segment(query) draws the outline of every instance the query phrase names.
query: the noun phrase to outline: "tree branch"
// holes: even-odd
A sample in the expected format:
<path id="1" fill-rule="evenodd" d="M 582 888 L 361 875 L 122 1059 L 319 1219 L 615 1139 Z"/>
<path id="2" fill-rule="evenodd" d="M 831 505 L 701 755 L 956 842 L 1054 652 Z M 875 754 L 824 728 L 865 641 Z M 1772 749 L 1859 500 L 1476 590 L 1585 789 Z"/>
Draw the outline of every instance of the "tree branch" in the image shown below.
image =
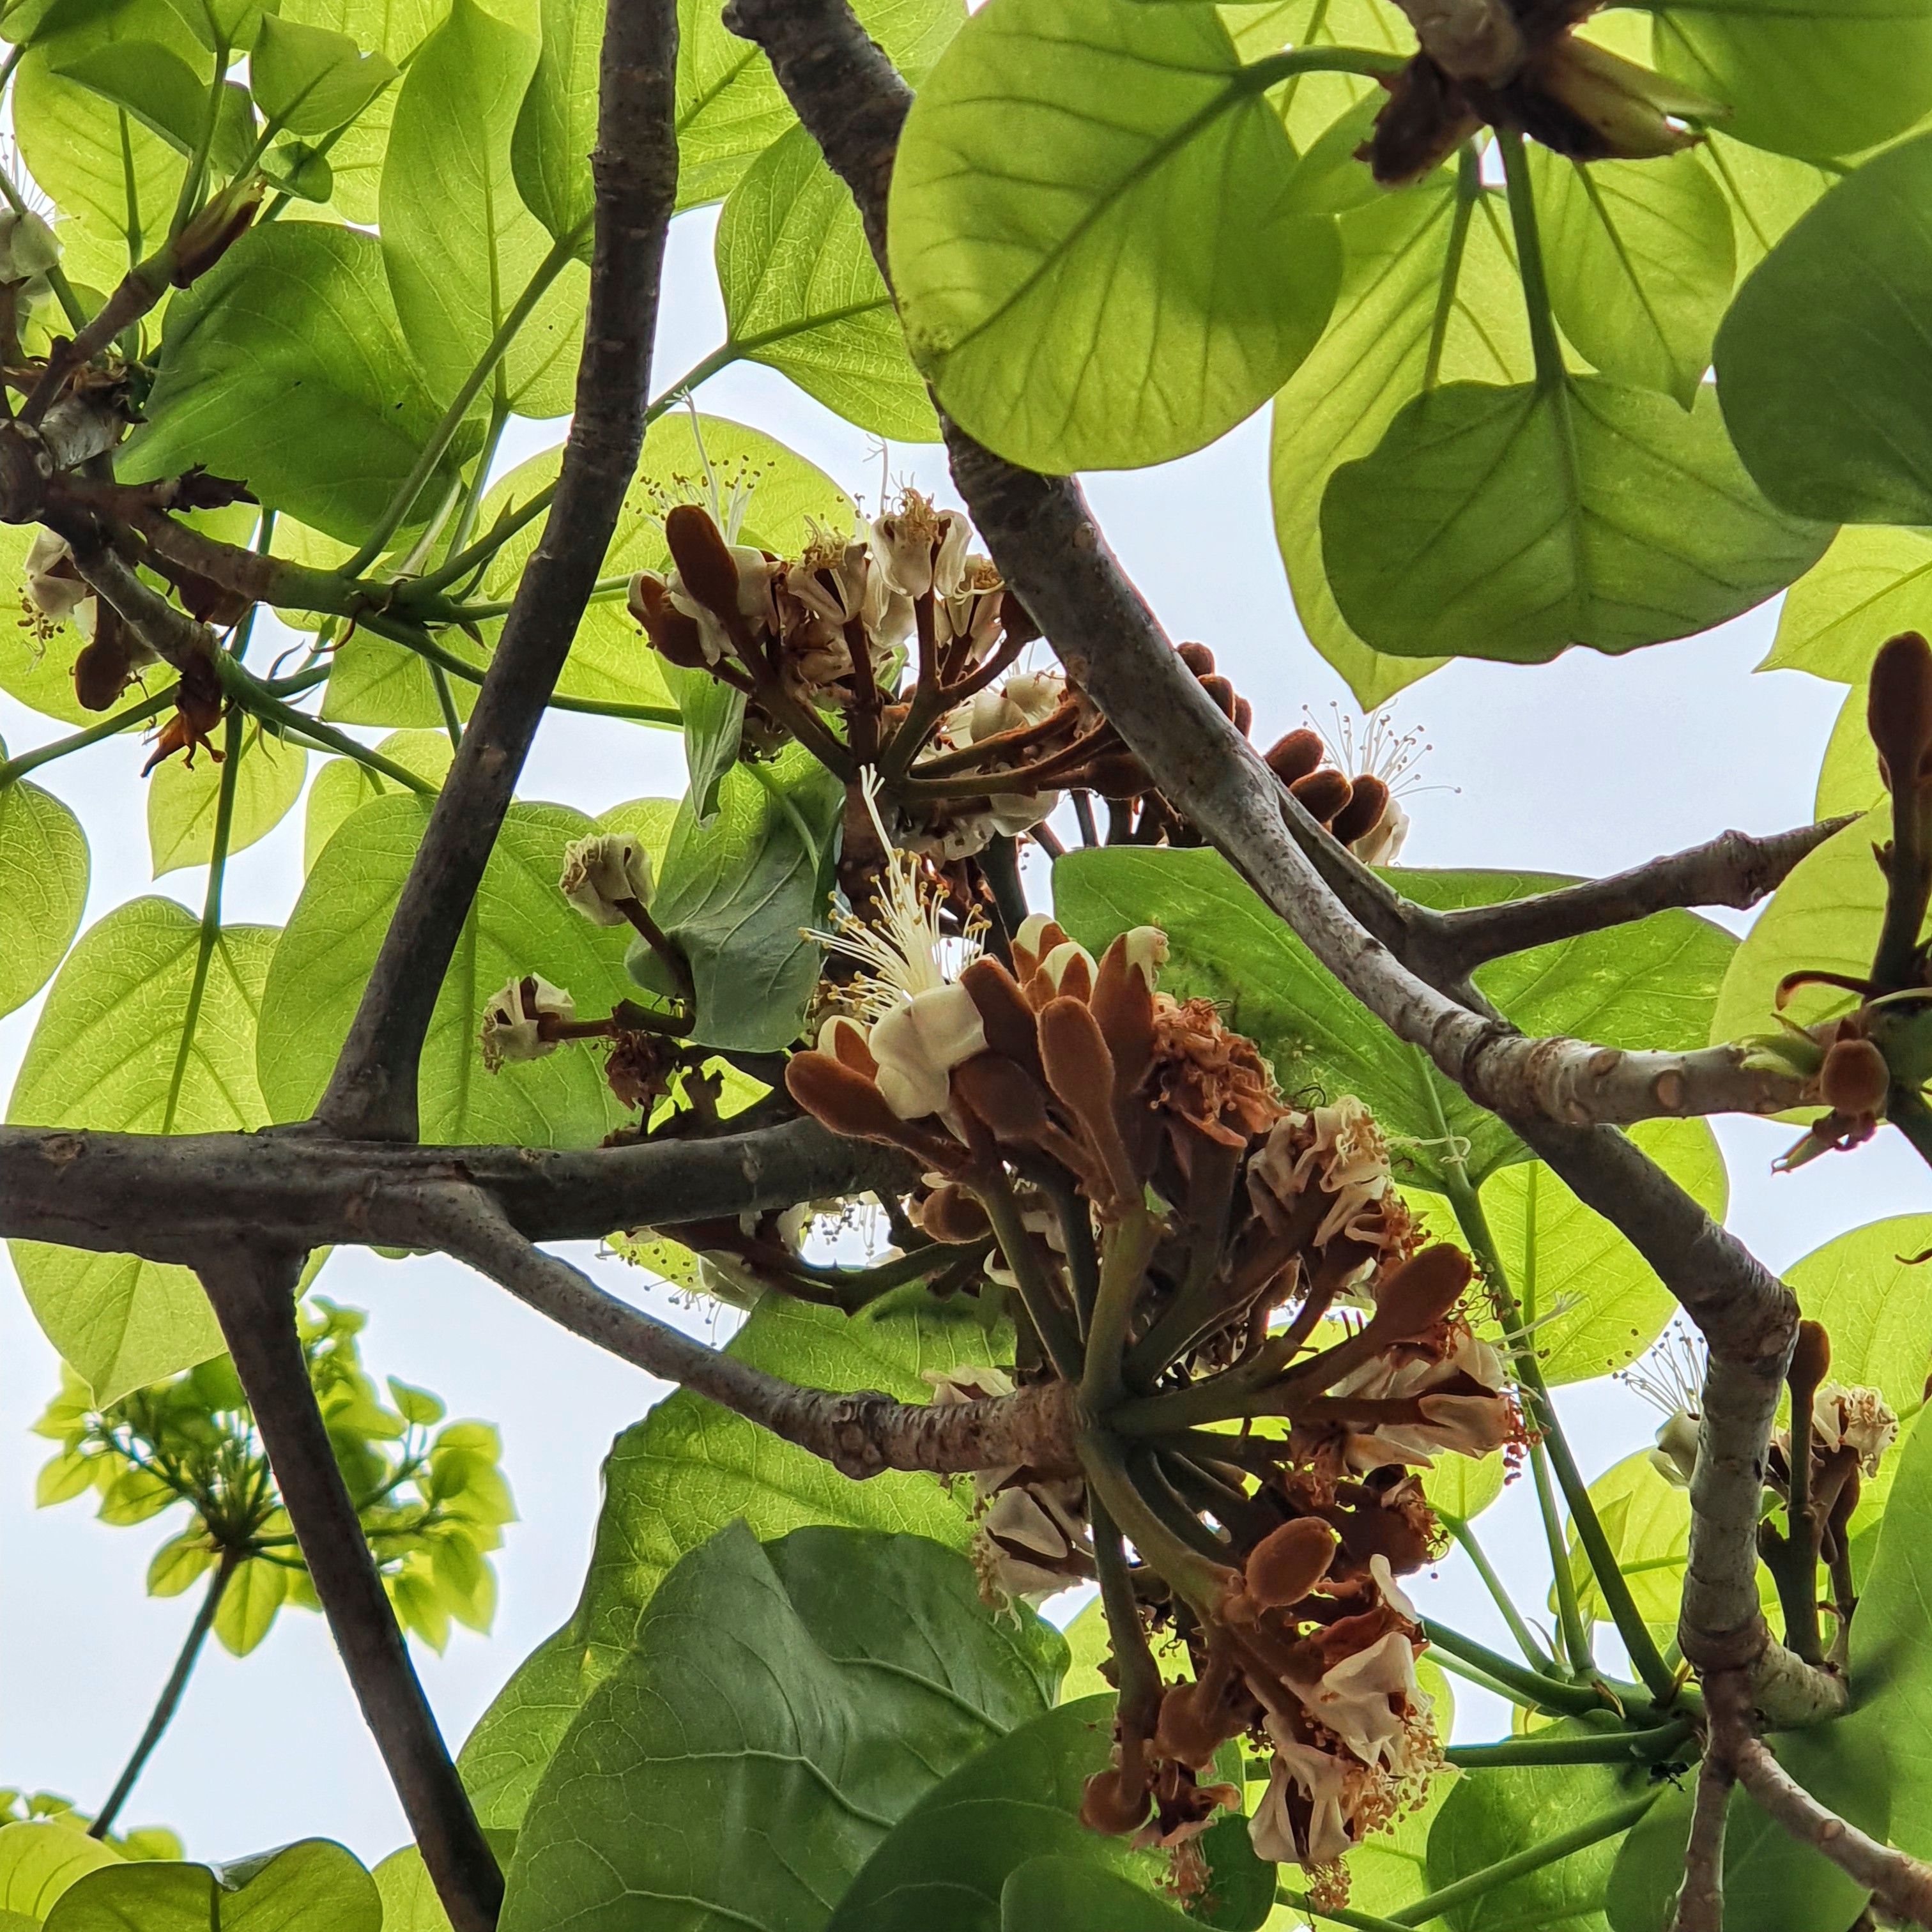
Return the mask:
<path id="1" fill-rule="evenodd" d="M 1526 898 L 1449 911 L 1410 957 L 1426 976 L 1441 984 L 1462 976 L 1497 957 L 1635 921 L 1665 909 L 1716 905 L 1748 910 L 1774 890 L 1802 858 L 1853 820 L 1847 814 L 1761 838 L 1731 830 L 1703 844 L 1610 876 Z"/>
<path id="2" fill-rule="evenodd" d="M 673 0 L 609 0 L 601 60 L 598 146 L 593 153 L 596 238 L 576 407 L 543 540 L 525 568 L 473 714 L 436 807 L 318 1115 L 337 1132 L 377 1138 L 412 1139 L 418 1127 L 417 1084 L 422 1046 L 438 992 L 531 744 L 599 573 L 640 448 L 664 244 L 676 190 L 677 158 L 673 105 L 678 29 Z"/>
<path id="3" fill-rule="evenodd" d="M 295 1292 L 304 1256 L 294 1247 L 250 1250 L 232 1240 L 210 1247 L 196 1266 L 260 1429 L 276 1481 L 347 1675 L 394 1784 L 428 1870 L 456 1932 L 493 1932 L 502 1899 L 502 1879 L 425 1699 L 315 1401 L 296 1326 Z"/>
<path id="4" fill-rule="evenodd" d="M 1685 1855 L 1685 1878 L 1678 1899 L 1670 1932 L 1724 1932 L 1723 1868 L 1728 1807 L 1734 1776 L 1729 1764 L 1714 1752 L 1707 1753 L 1700 1766 L 1691 1824 Z"/>
<path id="5" fill-rule="evenodd" d="M 1751 1691 L 1736 1674 L 1718 1674 L 1707 1683 L 1712 1751 L 1721 1753 L 1741 1783 L 1762 1810 L 1799 1841 L 1811 1846 L 1869 1889 L 1886 1910 L 1912 1925 L 1932 1926 L 1932 1867 L 1900 1851 L 1880 1844 L 1821 1804 L 1786 1771 L 1751 1728 Z"/>
<path id="6" fill-rule="evenodd" d="M 707 1346 L 600 1289 L 579 1270 L 532 1245 L 480 1190 L 458 1186 L 422 1190 L 411 1205 L 408 1225 L 571 1332 L 648 1372 L 695 1390 L 829 1462 L 848 1477 L 863 1480 L 889 1468 L 952 1472 L 1017 1465 L 1064 1472 L 1076 1469 L 1071 1390 L 1052 1382 L 1012 1396 L 962 1404 L 907 1404 L 872 1391 L 843 1394 L 796 1386 Z"/>

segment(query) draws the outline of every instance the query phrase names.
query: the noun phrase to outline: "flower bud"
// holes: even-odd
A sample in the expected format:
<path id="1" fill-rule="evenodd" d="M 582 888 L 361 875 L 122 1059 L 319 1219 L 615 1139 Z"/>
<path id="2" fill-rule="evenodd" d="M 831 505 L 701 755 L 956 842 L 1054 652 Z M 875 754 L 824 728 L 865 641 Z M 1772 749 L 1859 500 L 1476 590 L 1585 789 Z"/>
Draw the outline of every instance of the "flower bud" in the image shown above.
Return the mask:
<path id="1" fill-rule="evenodd" d="M 1085 1003 L 1091 998 L 1096 966 L 1090 954 L 1076 941 L 1067 940 L 1054 946 L 1040 962 L 1040 976 L 1051 990 L 1048 997 L 1066 996 Z"/>
<path id="2" fill-rule="evenodd" d="M 1522 81 L 1558 102 L 1581 123 L 1588 140 L 1566 143 L 1563 150 L 1577 160 L 1653 158 L 1679 152 L 1702 140 L 1700 133 L 1678 124 L 1686 118 L 1702 121 L 1724 118 L 1730 112 L 1724 104 L 1567 32 L 1535 51 L 1526 66 Z"/>
<path id="3" fill-rule="evenodd" d="M 139 641 L 112 608 L 103 600 L 98 602 L 94 637 L 76 656 L 71 668 L 77 703 L 88 710 L 97 712 L 110 710 L 135 679 L 140 666 L 152 659 L 153 653 Z"/>
<path id="4" fill-rule="evenodd" d="M 1082 1823 L 1090 1829 L 1110 1835 L 1120 1836 L 1134 1832 L 1146 1820 L 1151 1804 L 1144 1780 L 1136 1778 L 1130 1784 L 1121 1770 L 1106 1769 L 1091 1775 L 1085 1782 L 1079 1814 Z"/>
<path id="5" fill-rule="evenodd" d="M 1155 1749 L 1159 1756 L 1199 1770 L 1210 1765 L 1221 1746 L 1246 1727 L 1242 1715 L 1231 1710 L 1226 1694 L 1216 1694 L 1208 1685 L 1196 1680 L 1172 1684 L 1162 1696 L 1155 1735 Z"/>
<path id="6" fill-rule="evenodd" d="M 935 1241 L 952 1245 L 968 1245 L 985 1238 L 992 1232 L 990 1222 L 977 1198 L 958 1184 L 949 1182 L 934 1189 L 915 1209 L 915 1217 L 922 1229 Z"/>
<path id="7" fill-rule="evenodd" d="M 1153 1058 L 1154 991 L 1158 970 L 1168 956 L 1167 936 L 1156 926 L 1141 926 L 1117 936 L 1101 958 L 1089 1004 L 1114 1061 L 1120 1092 L 1125 1094 L 1137 1084 Z"/>
<path id="8" fill-rule="evenodd" d="M 664 524 L 666 540 L 684 587 L 690 596 L 724 621 L 735 619 L 739 614 L 739 568 L 730 548 L 707 512 L 696 505 L 674 506 L 667 514 Z"/>
<path id="9" fill-rule="evenodd" d="M 695 620 L 676 609 L 670 599 L 664 580 L 655 573 L 644 571 L 633 578 L 626 603 L 632 615 L 645 628 L 650 645 L 670 662 L 686 669 L 702 669 L 708 664 L 700 627 Z"/>
<path id="10" fill-rule="evenodd" d="M 786 1087 L 794 1100 L 832 1131 L 844 1136 L 899 1144 L 902 1124 L 886 1103 L 874 1082 L 826 1053 L 809 1051 L 794 1055 L 785 1067 Z"/>
<path id="11" fill-rule="evenodd" d="M 1288 788 L 1292 794 L 1318 822 L 1328 826 L 1349 802 L 1353 791 L 1349 780 L 1340 770 L 1330 767 L 1318 770 L 1294 782 Z"/>
<path id="12" fill-rule="evenodd" d="M 996 959 L 985 955 L 968 964 L 958 980 L 979 1011 L 988 1047 L 1031 1072 L 1041 1075 L 1035 1016 L 1012 974 Z"/>
<path id="13" fill-rule="evenodd" d="M 1396 1269 L 1376 1288 L 1376 1309 L 1368 1328 L 1382 1345 L 1408 1340 L 1423 1334 L 1454 1307 L 1472 1279 L 1473 1269 L 1468 1256 L 1452 1244 L 1439 1242 L 1420 1250 Z"/>
<path id="14" fill-rule="evenodd" d="M 1328 1574 L 1340 1540 L 1332 1527 L 1317 1517 L 1304 1516 L 1286 1522 L 1263 1538 L 1249 1554 L 1245 1567 L 1245 1585 L 1249 1598 L 1263 1609 L 1286 1607 L 1302 1600 Z"/>
<path id="15" fill-rule="evenodd" d="M 1315 772 L 1323 761 L 1326 751 L 1318 733 L 1304 727 L 1285 735 L 1264 754 L 1264 761 L 1286 786 Z"/>
<path id="16" fill-rule="evenodd" d="M 1234 717 L 1237 695 L 1231 681 L 1220 674 L 1211 674 L 1199 680 L 1202 688 L 1219 710 L 1232 721 Z"/>
<path id="17" fill-rule="evenodd" d="M 1928 748 L 1932 748 L 1932 650 L 1921 634 L 1908 632 L 1895 635 L 1880 646 L 1874 662 L 1868 698 L 1868 724 L 1888 788 L 1912 785 L 1920 776 Z"/>
<path id="18" fill-rule="evenodd" d="M 1114 1192 L 1123 1200 L 1137 1197 L 1140 1188 L 1112 1108 L 1117 1072 L 1104 1036 L 1088 1005 L 1082 999 L 1064 996 L 1048 1000 L 1040 1015 L 1040 1042 L 1046 1078 L 1055 1096 L 1079 1124 L 1090 1146 L 1100 1156 Z"/>
<path id="19" fill-rule="evenodd" d="M 1882 1051 L 1870 1040 L 1855 1037 L 1839 1039 L 1827 1050 L 1819 1078 L 1821 1096 L 1835 1113 L 1852 1118 L 1876 1115 L 1883 1110 L 1889 1089 L 1890 1071 Z"/>
<path id="20" fill-rule="evenodd" d="M 1654 1434 L 1655 1447 L 1648 1454 L 1648 1461 L 1673 1487 L 1688 1487 L 1696 1472 L 1700 1431 L 1698 1420 L 1683 1408 L 1675 1410 Z"/>
<path id="21" fill-rule="evenodd" d="M 869 1048 L 866 1027 L 848 1014 L 836 1014 L 826 1018 L 820 1028 L 816 1043 L 817 1051 L 835 1059 L 868 1079 L 876 1081 L 878 1065 Z"/>
<path id="22" fill-rule="evenodd" d="M 1015 1063 L 996 1052 L 986 1051 L 962 1063 L 952 1072 L 952 1092 L 1001 1141 L 1028 1142 L 1049 1126 L 1044 1095 L 1037 1084 Z"/>
<path id="23" fill-rule="evenodd" d="M 1329 830 L 1340 844 L 1352 847 L 1377 828 L 1388 808 L 1390 796 L 1388 787 L 1383 780 L 1370 774 L 1363 774 L 1353 779 L 1348 802 L 1334 818 Z"/>
<path id="24" fill-rule="evenodd" d="M 585 917 L 598 926 L 613 927 L 628 922 L 625 902 L 648 905 L 653 887 L 650 856 L 637 839 L 628 835 L 613 833 L 588 836 L 566 845 L 560 888 L 563 896 Z"/>
<path id="25" fill-rule="evenodd" d="M 1037 969 L 1041 958 L 1054 947 L 1065 942 L 1067 934 L 1048 914 L 1035 913 L 1029 914 L 1011 938 L 1016 978 L 1022 986 Z"/>
<path id="26" fill-rule="evenodd" d="M 259 176 L 238 194 L 233 185 L 209 202 L 183 229 L 175 244 L 171 281 L 175 288 L 184 289 L 213 267 L 250 224 L 265 196 L 266 184 Z"/>
<path id="27" fill-rule="evenodd" d="M 1237 695 L 1232 719 L 1237 730 L 1245 737 L 1250 734 L 1252 722 L 1252 706 L 1246 698 Z"/>
<path id="28" fill-rule="evenodd" d="M 1827 1378 L 1830 1368 L 1831 1350 L 1828 1334 L 1822 1323 L 1806 1318 L 1800 1322 L 1792 1359 L 1787 1372 L 1787 1382 L 1794 1393 L 1794 1402 L 1801 1394 L 1808 1403 L 1810 1396 Z"/>
<path id="29" fill-rule="evenodd" d="M 1122 800 L 1139 796 L 1153 788 L 1150 776 L 1143 763 L 1133 754 L 1124 749 L 1104 752 L 1089 760 L 1084 777 L 1088 787 L 1102 797 L 1109 800 Z"/>
<path id="30" fill-rule="evenodd" d="M 1178 655 L 1198 679 L 1206 677 L 1214 672 L 1216 662 L 1214 654 L 1210 648 L 1198 641 L 1186 641 L 1178 646 Z"/>

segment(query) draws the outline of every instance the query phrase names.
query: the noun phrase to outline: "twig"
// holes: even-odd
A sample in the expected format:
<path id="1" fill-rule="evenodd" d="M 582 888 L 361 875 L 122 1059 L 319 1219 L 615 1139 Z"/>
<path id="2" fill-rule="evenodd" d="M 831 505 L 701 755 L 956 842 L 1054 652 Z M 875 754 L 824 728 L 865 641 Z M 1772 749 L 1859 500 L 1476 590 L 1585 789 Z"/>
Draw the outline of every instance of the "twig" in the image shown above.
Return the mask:
<path id="1" fill-rule="evenodd" d="M 1810 1845 L 1870 1891 L 1886 1910 L 1912 1925 L 1932 1926 L 1932 1866 L 1877 1842 L 1820 1802 L 1786 1772 L 1751 1728 L 1751 1692 L 1736 1673 L 1719 1673 L 1706 1682 L 1712 1725 L 1712 1749 L 1726 1757 L 1741 1783 L 1761 1808 L 1800 1842 Z"/>
<path id="2" fill-rule="evenodd" d="M 88 1837 L 104 1839 L 178 1708 L 190 1675 L 241 1556 L 236 1550 L 224 1548 L 177 1658 L 142 1733 L 110 1795 L 88 1829 Z"/>
<path id="3" fill-rule="evenodd" d="M 470 722 L 405 886 L 318 1115 L 338 1132 L 376 1138 L 411 1139 L 417 1131 L 417 1080 L 423 1039 L 448 963 L 540 721 L 601 568 L 640 454 L 665 238 L 675 195 L 677 160 L 673 106 L 678 26 L 672 0 L 609 0 L 601 60 L 598 146 L 592 154 L 596 239 L 575 410 L 543 540 L 525 568 Z"/>
<path id="4" fill-rule="evenodd" d="M 839 1394 L 795 1385 L 706 1346 L 600 1289 L 578 1269 L 526 1242 L 484 1194 L 471 1187 L 423 1190 L 406 1222 L 561 1326 L 640 1368 L 704 1394 L 830 1462 L 846 1475 L 861 1480 L 889 1468 L 961 1471 L 1022 1463 L 1046 1468 L 1073 1466 L 1071 1413 L 1063 1384 L 1048 1383 L 1012 1397 L 937 1406 L 902 1403 L 876 1394 Z"/>
<path id="5" fill-rule="evenodd" d="M 502 1899 L 502 1879 L 422 1689 L 316 1405 L 296 1325 L 295 1294 L 303 1257 L 298 1249 L 249 1250 L 232 1240 L 211 1247 L 196 1264 L 252 1409 L 283 1501 L 345 1669 L 393 1783 L 425 1865 L 456 1932 L 493 1932 Z"/>
<path id="6" fill-rule="evenodd" d="M 1708 1754 L 1701 1764 L 1685 1858 L 1685 1876 L 1676 1905 L 1670 1932 L 1724 1932 L 1723 1867 L 1728 1808 L 1734 1777 L 1730 1765 L 1715 1752 Z"/>

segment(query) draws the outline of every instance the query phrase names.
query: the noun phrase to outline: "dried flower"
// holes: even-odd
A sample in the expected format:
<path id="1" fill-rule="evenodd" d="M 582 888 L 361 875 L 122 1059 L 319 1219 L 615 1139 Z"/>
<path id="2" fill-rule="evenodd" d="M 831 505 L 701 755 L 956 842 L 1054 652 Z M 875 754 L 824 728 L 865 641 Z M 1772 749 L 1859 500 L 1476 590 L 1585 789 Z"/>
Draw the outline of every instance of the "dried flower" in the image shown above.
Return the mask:
<path id="1" fill-rule="evenodd" d="M 1846 1387 L 1833 1382 L 1820 1386 L 1812 1406 L 1812 1426 L 1828 1453 L 1846 1446 L 1856 1452 L 1866 1476 L 1876 1475 L 1882 1455 L 1898 1436 L 1899 1420 L 1876 1389 L 1868 1387 Z"/>
<path id="2" fill-rule="evenodd" d="M 556 1049 L 556 1040 L 544 1037 L 541 1023 L 547 1018 L 568 1023 L 575 1018 L 572 995 L 532 974 L 510 981 L 486 1005 L 479 1036 L 484 1068 L 494 1074 L 508 1062 L 530 1060 L 544 1057 Z"/>
<path id="3" fill-rule="evenodd" d="M 648 906 L 653 890 L 650 856 L 638 839 L 625 833 L 592 834 L 566 846 L 560 890 L 565 898 L 592 923 L 608 928 L 627 923 L 626 902 Z"/>

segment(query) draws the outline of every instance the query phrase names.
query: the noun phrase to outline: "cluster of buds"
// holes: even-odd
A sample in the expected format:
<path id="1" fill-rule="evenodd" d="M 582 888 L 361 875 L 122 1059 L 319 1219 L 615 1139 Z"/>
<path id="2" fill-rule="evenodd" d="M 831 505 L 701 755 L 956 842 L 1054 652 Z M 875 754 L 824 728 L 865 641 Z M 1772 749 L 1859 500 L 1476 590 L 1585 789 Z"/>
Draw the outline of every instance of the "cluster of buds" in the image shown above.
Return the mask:
<path id="1" fill-rule="evenodd" d="M 1088 1822 L 1149 1845 L 1184 1847 L 1232 1795 L 1205 1775 L 1220 1748 L 1244 1734 L 1272 1753 L 1273 1782 L 1252 1829 L 1265 1856 L 1295 1860 L 1332 1892 L 1342 1852 L 1416 1797 L 1438 1756 L 1414 1666 L 1423 1631 L 1396 1580 L 1426 1566 L 1444 1546 L 1419 1477 L 1438 1454 L 1520 1453 L 1525 1426 L 1501 1358 L 1472 1328 L 1470 1262 L 1452 1246 L 1420 1246 L 1373 1118 L 1352 1098 L 1302 1108 L 1283 1101 L 1267 1062 L 1210 1003 L 1161 990 L 1168 942 L 1153 926 L 1122 933 L 1096 958 L 1052 920 L 1036 914 L 1012 938 L 1011 962 L 944 951 L 916 860 L 890 854 L 874 920 L 836 936 L 868 968 L 786 1075 L 793 1098 L 833 1131 L 906 1149 L 923 1172 L 911 1215 L 935 1244 L 998 1243 L 988 1280 L 1007 1286 L 1018 1333 L 1018 1381 L 1080 1378 L 1095 1417 L 1077 1467 L 1004 1468 L 981 1475 L 980 1574 L 994 1592 L 1032 1596 L 1108 1568 L 1120 1531 L 1133 1543 L 1126 1627 L 1108 1610 L 1123 1692 L 1113 1761 L 1087 1792 Z M 1166 1627 L 1191 1657 L 1192 1679 L 1150 1690 L 1148 1627 Z M 941 1390 L 952 1400 L 996 1392 L 982 1376 Z M 1215 1428 L 1249 1418 L 1240 1436 Z"/>
<path id="2" fill-rule="evenodd" d="M 1726 106 L 1578 36 L 1574 30 L 1598 9 L 1601 0 L 1473 0 L 1473 4 L 1445 4 L 1445 0 L 1399 0 L 1416 30 L 1420 50 L 1384 84 L 1390 94 L 1359 156 L 1384 184 L 1401 185 L 1426 175 L 1486 125 L 1513 126 L 1574 161 L 1652 158 L 1678 152 L 1702 138 L 1693 125 L 1726 116 Z"/>
<path id="3" fill-rule="evenodd" d="M 1341 769 L 1320 732 L 1306 726 L 1286 734 L 1264 754 L 1264 759 L 1276 778 L 1308 813 L 1366 865 L 1392 866 L 1399 857 L 1410 825 L 1387 776 L 1372 769 L 1350 774 Z M 1406 743 L 1396 740 L 1395 764 L 1406 762 Z"/>

